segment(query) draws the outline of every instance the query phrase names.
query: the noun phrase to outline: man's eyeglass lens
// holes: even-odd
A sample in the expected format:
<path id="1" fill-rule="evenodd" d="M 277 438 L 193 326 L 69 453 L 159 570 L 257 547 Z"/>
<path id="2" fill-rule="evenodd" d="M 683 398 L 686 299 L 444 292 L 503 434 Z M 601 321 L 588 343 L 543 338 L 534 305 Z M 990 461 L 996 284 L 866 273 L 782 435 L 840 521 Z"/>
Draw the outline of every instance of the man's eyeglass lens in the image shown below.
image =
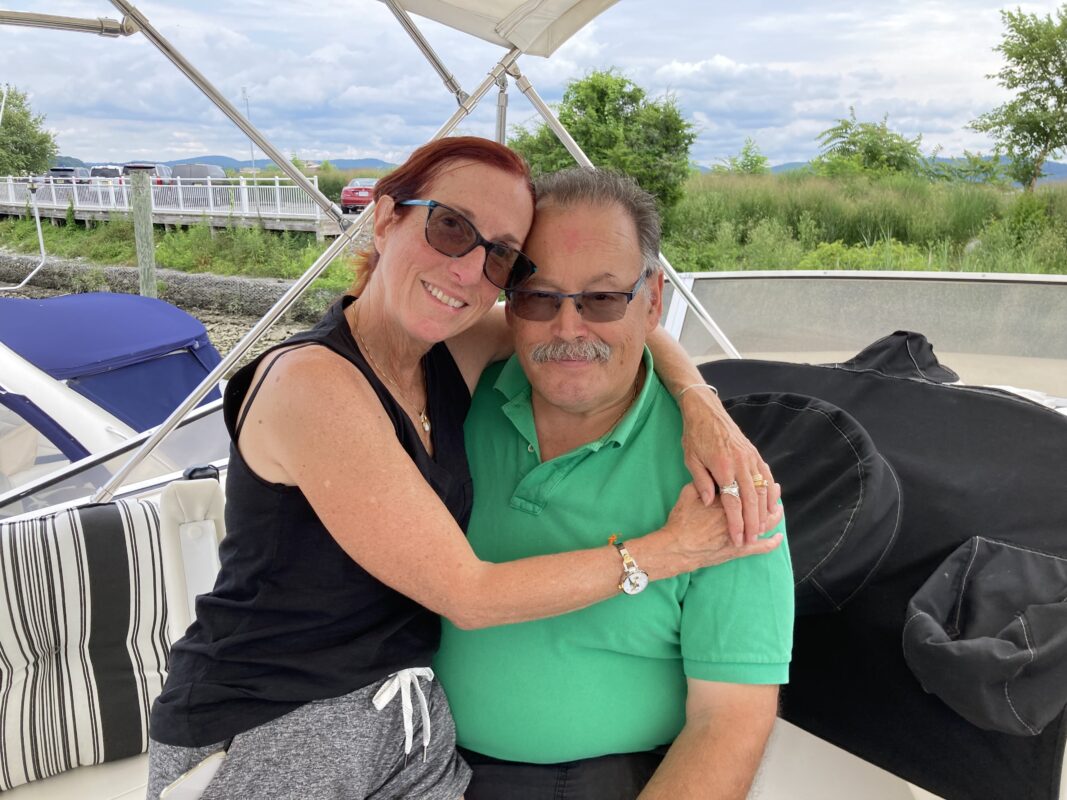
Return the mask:
<path id="1" fill-rule="evenodd" d="M 544 291 L 513 289 L 507 293 L 512 313 L 525 320 L 542 322 L 554 319 L 558 313 L 565 299 L 570 298 L 574 301 L 579 314 L 588 322 L 610 322 L 619 320 L 625 316 L 628 305 L 645 279 L 643 274 L 629 292 L 604 291 L 569 294 Z"/>
<path id="2" fill-rule="evenodd" d="M 506 245 L 486 240 L 468 219 L 460 213 L 435 201 L 410 200 L 402 202 L 398 205 L 423 205 L 429 207 L 425 228 L 425 235 L 428 244 L 444 255 L 455 258 L 462 257 L 481 245 L 487 251 L 482 271 L 488 280 L 502 290 L 518 284 L 534 273 L 537 269 L 521 251 Z"/>

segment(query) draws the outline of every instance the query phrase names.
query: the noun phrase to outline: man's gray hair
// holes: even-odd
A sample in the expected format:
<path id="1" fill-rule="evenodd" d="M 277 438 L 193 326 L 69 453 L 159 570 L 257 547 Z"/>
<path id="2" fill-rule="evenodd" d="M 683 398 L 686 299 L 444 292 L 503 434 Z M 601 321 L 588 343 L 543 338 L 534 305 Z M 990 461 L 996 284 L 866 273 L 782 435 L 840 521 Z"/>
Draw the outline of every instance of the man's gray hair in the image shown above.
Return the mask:
<path id="1" fill-rule="evenodd" d="M 538 209 L 552 205 L 568 208 L 585 203 L 601 206 L 616 205 L 623 209 L 634 223 L 638 236 L 644 275 L 651 277 L 661 270 L 659 257 L 661 226 L 655 198 L 627 175 L 615 171 L 576 166 L 538 177 L 534 183 Z"/>

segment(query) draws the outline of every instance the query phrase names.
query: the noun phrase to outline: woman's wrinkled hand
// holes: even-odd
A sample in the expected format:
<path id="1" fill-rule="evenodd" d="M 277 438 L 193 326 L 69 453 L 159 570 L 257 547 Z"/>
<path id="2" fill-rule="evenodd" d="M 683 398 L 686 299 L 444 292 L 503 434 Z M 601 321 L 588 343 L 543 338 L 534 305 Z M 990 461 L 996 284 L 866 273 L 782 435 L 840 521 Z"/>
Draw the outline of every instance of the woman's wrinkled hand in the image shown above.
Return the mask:
<path id="1" fill-rule="evenodd" d="M 691 560 L 696 568 L 716 565 L 737 558 L 768 553 L 777 548 L 782 542 L 782 534 L 738 543 L 729 535 L 727 518 L 721 499 L 714 500 L 710 506 L 704 504 L 693 483 L 689 483 L 683 488 L 664 528 L 675 535 L 679 552 Z M 778 525 L 782 518 L 782 506 L 777 506 L 767 518 L 768 530 Z"/>
<path id="2" fill-rule="evenodd" d="M 773 519 L 781 493 L 769 466 L 730 417 L 711 388 L 697 388 L 685 393 L 678 401 L 684 422 L 682 441 L 685 463 L 693 478 L 693 483 L 705 505 L 710 505 L 719 493 L 733 545 L 757 542 L 759 536 L 777 524 Z M 738 496 L 728 493 L 735 480 Z"/>

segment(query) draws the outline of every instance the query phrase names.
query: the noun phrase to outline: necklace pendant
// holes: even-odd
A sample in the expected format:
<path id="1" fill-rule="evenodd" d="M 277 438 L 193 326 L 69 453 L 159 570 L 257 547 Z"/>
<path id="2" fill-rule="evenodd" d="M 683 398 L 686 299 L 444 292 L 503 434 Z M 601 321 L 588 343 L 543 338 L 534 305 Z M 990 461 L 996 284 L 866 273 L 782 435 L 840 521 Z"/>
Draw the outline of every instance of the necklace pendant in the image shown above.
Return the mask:
<path id="1" fill-rule="evenodd" d="M 419 418 L 423 429 L 426 433 L 430 433 L 431 429 L 431 424 L 429 419 L 424 412 L 419 412 Z"/>

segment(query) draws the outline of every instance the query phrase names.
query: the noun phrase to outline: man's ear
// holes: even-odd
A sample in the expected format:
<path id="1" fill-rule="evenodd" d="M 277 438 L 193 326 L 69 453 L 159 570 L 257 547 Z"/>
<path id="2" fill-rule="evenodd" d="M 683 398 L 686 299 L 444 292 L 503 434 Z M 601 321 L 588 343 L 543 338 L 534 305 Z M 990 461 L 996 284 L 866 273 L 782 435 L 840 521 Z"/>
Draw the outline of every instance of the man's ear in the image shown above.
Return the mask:
<path id="1" fill-rule="evenodd" d="M 375 249 L 379 254 L 383 252 L 384 240 L 390 229 L 400 220 L 396 212 L 396 206 L 393 198 L 387 195 L 383 195 L 374 205 L 374 217 L 373 232 Z"/>
<path id="2" fill-rule="evenodd" d="M 649 306 L 647 323 L 646 328 L 649 333 L 659 325 L 662 314 L 662 302 L 664 283 L 664 274 L 661 269 L 655 275 L 648 279 L 646 283 L 649 296 Z"/>

